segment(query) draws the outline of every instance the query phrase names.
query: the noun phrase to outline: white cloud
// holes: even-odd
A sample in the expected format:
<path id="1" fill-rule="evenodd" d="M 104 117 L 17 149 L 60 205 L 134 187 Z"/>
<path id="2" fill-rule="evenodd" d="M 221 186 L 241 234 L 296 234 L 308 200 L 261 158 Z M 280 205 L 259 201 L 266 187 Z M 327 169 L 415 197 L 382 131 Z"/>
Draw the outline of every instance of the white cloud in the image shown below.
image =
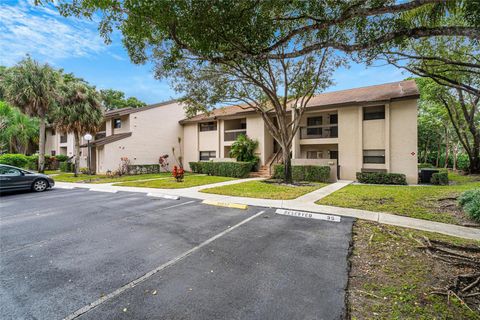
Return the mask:
<path id="1" fill-rule="evenodd" d="M 0 48 L 2 48 L 0 55 L 0 65 L 13 65 L 28 54 L 53 64 L 59 59 L 77 57 L 87 57 L 104 52 L 106 47 L 99 35 L 94 23 L 73 19 L 67 19 L 59 15 L 57 11 L 47 7 L 37 7 L 26 1 L 13 2 L 0 6 Z"/>

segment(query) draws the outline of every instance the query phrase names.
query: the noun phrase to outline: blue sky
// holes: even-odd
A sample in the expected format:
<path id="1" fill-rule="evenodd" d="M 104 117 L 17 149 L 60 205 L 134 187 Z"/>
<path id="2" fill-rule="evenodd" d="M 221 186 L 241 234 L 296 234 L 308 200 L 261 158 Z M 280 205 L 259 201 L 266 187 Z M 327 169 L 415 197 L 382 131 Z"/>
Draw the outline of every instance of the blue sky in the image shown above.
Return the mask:
<path id="1" fill-rule="evenodd" d="M 123 91 L 129 96 L 134 96 L 148 103 L 155 103 L 171 99 L 180 96 L 170 88 L 168 78 L 161 81 L 154 79 L 151 65 L 135 65 L 131 63 L 125 49 L 122 47 L 120 35 L 113 34 L 113 43 L 109 45 L 104 44 L 97 30 L 97 22 L 62 17 L 50 7 L 34 7 L 31 1 L 23 0 L 0 0 L 0 65 L 11 66 L 28 54 L 41 62 L 46 62 L 58 68 L 62 68 L 67 72 L 71 72 L 101 89 L 106 88 L 111 88 Z M 349 69 L 342 68 L 337 70 L 334 75 L 335 84 L 326 91 L 331 91 L 384 83 L 401 80 L 408 76 L 396 68 L 389 66 L 366 67 L 352 62 Z"/>

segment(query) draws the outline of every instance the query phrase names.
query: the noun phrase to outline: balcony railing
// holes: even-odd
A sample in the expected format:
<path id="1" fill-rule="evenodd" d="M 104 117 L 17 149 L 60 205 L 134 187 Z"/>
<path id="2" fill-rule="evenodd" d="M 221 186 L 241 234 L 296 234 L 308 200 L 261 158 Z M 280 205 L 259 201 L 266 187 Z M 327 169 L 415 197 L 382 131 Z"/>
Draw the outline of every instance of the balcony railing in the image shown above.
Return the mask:
<path id="1" fill-rule="evenodd" d="M 67 135 L 61 135 L 60 138 L 60 143 L 67 143 Z"/>
<path id="2" fill-rule="evenodd" d="M 302 127 L 300 129 L 300 139 L 311 139 L 334 138 L 338 138 L 338 126 L 339 125 L 336 124 L 332 125 L 322 125 Z"/>
<path id="3" fill-rule="evenodd" d="M 98 132 L 95 136 L 95 140 L 99 140 L 99 139 L 107 137 L 106 136 L 106 132 L 104 131 L 100 131 L 102 132 Z"/>
<path id="4" fill-rule="evenodd" d="M 239 135 L 246 135 L 247 130 L 245 129 L 235 129 L 233 130 L 225 130 L 224 135 L 224 141 L 235 141 Z"/>

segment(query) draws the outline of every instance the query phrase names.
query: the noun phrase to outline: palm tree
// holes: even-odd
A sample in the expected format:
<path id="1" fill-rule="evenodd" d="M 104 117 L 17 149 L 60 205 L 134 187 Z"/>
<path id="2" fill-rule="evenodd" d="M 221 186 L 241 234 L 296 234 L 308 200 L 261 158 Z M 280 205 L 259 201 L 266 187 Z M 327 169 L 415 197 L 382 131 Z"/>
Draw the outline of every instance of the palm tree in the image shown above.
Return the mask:
<path id="1" fill-rule="evenodd" d="M 58 106 L 53 114 L 53 123 L 57 130 L 66 134 L 73 133 L 75 142 L 75 169 L 74 173 L 76 177 L 79 172 L 80 150 L 80 141 L 82 136 L 87 133 L 94 134 L 96 133 L 103 120 L 103 114 L 100 94 L 93 88 L 81 81 L 73 80 L 65 83 L 63 90 L 63 101 L 61 106 Z"/>
<path id="2" fill-rule="evenodd" d="M 24 113 L 30 116 L 39 118 L 39 159 L 38 167 L 40 172 L 44 172 L 45 156 L 45 138 L 46 118 L 48 113 L 57 102 L 59 95 L 59 87 L 62 80 L 59 72 L 54 69 L 47 64 L 41 65 L 37 62 L 29 57 L 27 57 L 1 75 L 1 84 L 5 100 L 13 106 L 18 108 Z"/>
<path id="3" fill-rule="evenodd" d="M 16 108 L 10 108 L 12 109 L 10 117 L 8 121 L 8 125 L 2 133 L 3 137 L 8 143 L 8 148 L 10 153 L 19 153 L 26 154 L 28 148 L 31 143 L 38 143 L 39 122 L 37 118 L 32 118 L 26 115 L 21 112 Z"/>

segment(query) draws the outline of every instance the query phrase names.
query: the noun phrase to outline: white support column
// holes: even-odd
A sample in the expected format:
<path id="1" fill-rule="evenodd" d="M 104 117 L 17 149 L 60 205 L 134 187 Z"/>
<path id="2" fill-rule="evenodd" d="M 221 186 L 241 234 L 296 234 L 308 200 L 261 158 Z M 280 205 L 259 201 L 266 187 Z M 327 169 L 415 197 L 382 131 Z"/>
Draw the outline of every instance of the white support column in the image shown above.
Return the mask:
<path id="1" fill-rule="evenodd" d="M 358 109 L 358 135 L 357 142 L 358 140 L 357 155 L 357 164 L 358 170 L 356 171 L 360 171 L 363 166 L 363 110 L 364 106 L 360 106 Z"/>
<path id="2" fill-rule="evenodd" d="M 389 171 L 390 173 L 390 167 L 391 169 L 390 162 L 390 105 L 388 102 L 385 106 L 385 167 L 388 173 Z"/>

